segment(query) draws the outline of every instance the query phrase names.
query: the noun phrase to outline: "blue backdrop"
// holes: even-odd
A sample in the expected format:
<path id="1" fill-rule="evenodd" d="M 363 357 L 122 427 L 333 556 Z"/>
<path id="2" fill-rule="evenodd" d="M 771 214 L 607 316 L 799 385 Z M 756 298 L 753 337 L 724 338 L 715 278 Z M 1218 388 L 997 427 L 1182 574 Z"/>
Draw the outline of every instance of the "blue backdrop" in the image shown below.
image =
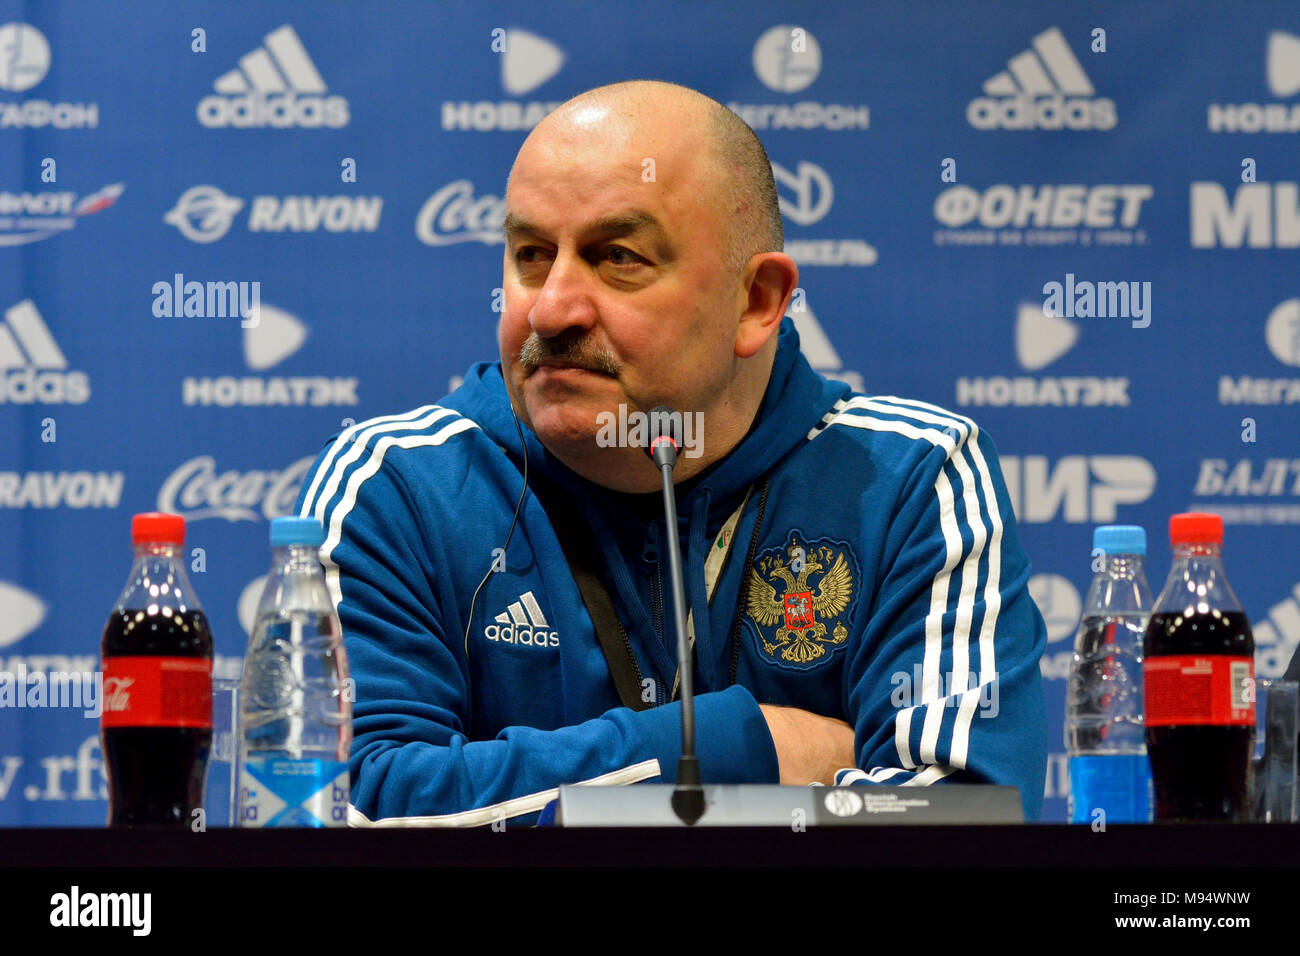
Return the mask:
<path id="1" fill-rule="evenodd" d="M 1153 587 L 1168 571 L 1167 515 L 1194 507 L 1224 514 L 1228 573 L 1255 627 L 1258 673 L 1276 676 L 1300 640 L 1300 149 L 1300 9 L 1294 4 L 817 4 L 794 20 L 786 3 L 384 3 L 0 2 L 0 673 L 95 670 L 101 629 L 130 565 L 129 515 L 152 509 L 186 516 L 191 576 L 214 626 L 217 653 L 236 667 L 267 556 L 267 520 L 288 510 L 319 443 L 343 424 L 437 400 L 472 362 L 495 355 L 504 181 L 526 132 L 554 105 L 593 85 L 641 76 L 682 82 L 727 103 L 756 128 L 775 165 L 790 251 L 802 268 L 794 315 L 813 366 L 873 393 L 918 397 L 972 417 L 995 438 L 1035 575 L 1030 584 L 1050 627 L 1043 667 L 1052 722 L 1045 819 L 1063 819 L 1067 787 L 1061 730 L 1065 674 L 1088 572 L 1092 527 L 1115 521 L 1147 526 Z M 0 824 L 102 824 L 106 814 L 96 722 L 74 708 L 0 708 Z"/>

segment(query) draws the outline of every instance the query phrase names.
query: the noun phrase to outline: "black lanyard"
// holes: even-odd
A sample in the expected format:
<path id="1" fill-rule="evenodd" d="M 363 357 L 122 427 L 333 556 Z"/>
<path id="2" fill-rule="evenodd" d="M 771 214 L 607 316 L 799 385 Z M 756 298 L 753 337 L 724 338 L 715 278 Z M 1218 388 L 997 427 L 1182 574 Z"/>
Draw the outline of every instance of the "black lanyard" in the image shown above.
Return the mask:
<path id="1" fill-rule="evenodd" d="M 654 705 L 644 697 L 642 675 L 626 630 L 618 616 L 611 597 L 599 573 L 602 562 L 593 534 L 566 494 L 549 488 L 545 498 L 538 494 L 562 548 L 591 620 L 621 703 L 626 707 L 638 711 L 648 709 Z M 765 477 L 762 485 L 757 514 L 741 577 L 729 641 L 731 648 L 730 685 L 735 683 L 738 669 L 741 625 L 750 590 L 750 576 L 747 572 L 753 563 L 764 517 L 770 479 Z M 719 575 L 719 581 L 725 574 L 734 548 L 729 548 Z"/>

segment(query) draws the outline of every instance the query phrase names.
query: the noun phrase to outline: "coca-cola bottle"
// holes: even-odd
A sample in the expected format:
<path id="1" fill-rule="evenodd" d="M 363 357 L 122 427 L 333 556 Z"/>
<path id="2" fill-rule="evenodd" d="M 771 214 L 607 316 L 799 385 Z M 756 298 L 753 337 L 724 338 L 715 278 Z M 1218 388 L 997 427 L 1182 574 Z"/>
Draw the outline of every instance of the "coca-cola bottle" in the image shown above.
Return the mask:
<path id="1" fill-rule="evenodd" d="M 212 735 L 211 679 L 213 647 L 209 625 L 189 582 L 180 549 L 185 537 L 184 519 L 176 514 L 135 514 L 131 525 L 135 556 L 127 582 L 104 629 L 101 648 L 104 687 L 101 720 L 101 741 L 109 787 L 108 826 L 189 826 L 202 804 L 204 781 Z"/>
<path id="2" fill-rule="evenodd" d="M 1144 680 L 1147 745 L 1155 793 L 1157 821 L 1213 819 L 1241 821 L 1248 819 L 1251 763 L 1256 725 L 1253 664 L 1254 642 L 1249 623 L 1226 578 L 1221 557 L 1223 527 L 1220 515 L 1189 512 L 1171 517 L 1170 532 L 1174 561 L 1167 581 L 1155 604 L 1145 635 Z"/>

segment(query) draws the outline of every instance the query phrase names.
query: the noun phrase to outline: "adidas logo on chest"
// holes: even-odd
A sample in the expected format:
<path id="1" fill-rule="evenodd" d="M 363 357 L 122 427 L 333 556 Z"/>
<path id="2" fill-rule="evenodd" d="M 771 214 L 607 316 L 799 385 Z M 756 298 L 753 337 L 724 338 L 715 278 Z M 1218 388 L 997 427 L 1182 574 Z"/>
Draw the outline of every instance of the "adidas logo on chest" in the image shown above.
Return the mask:
<path id="1" fill-rule="evenodd" d="M 510 603 L 505 611 L 496 615 L 493 622 L 484 627 L 484 635 L 487 640 L 497 642 L 537 647 L 559 647 L 559 633 L 552 629 L 531 590 L 521 595 L 516 601 Z"/>

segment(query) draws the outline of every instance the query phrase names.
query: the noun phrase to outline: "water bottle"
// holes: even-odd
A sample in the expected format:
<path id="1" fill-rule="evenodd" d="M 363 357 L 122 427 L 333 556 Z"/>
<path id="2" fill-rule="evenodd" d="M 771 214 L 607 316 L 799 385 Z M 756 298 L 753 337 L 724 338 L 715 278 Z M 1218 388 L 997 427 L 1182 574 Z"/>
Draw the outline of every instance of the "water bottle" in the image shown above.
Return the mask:
<path id="1" fill-rule="evenodd" d="M 239 825 L 246 827 L 346 827 L 349 796 L 348 760 L 351 743 L 352 694 L 341 629 L 316 552 L 325 536 L 317 519 L 277 518 L 271 524 L 272 567 L 259 605 L 244 664 L 240 690 L 240 792 Z"/>
<path id="2" fill-rule="evenodd" d="M 1094 577 L 1088 592 L 1075 644 L 1068 686 L 1065 731 L 1070 781 L 1069 816 L 1071 823 L 1143 823 L 1151 820 L 1151 776 L 1146 747 L 1143 705 L 1143 638 L 1154 599 L 1143 571 L 1146 544 L 1145 531 L 1138 526 L 1101 526 L 1094 531 Z"/>

